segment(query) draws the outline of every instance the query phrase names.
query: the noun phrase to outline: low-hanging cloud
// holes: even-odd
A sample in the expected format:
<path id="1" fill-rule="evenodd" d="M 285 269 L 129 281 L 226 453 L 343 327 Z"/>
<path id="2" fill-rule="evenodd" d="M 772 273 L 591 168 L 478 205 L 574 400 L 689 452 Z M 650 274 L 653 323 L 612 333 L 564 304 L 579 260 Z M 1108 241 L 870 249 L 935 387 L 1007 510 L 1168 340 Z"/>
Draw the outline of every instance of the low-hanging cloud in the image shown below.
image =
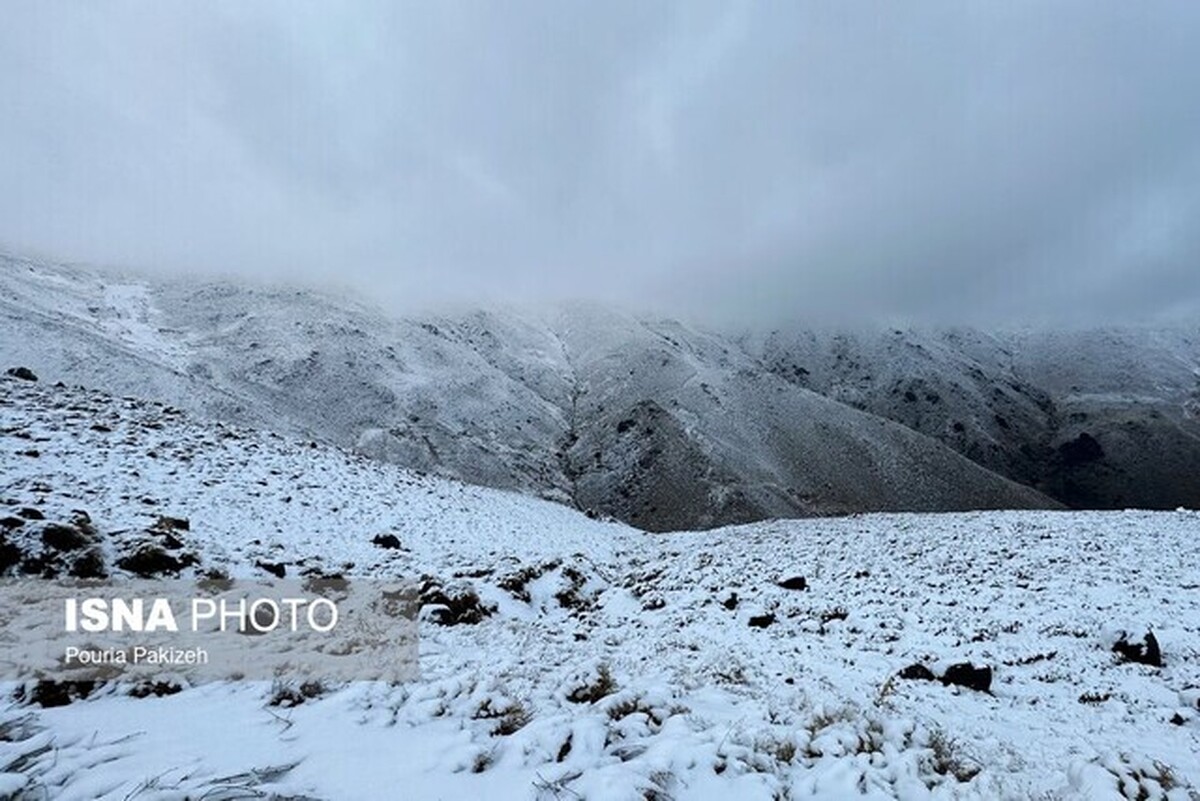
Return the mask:
<path id="1" fill-rule="evenodd" d="M 1193 3 L 743 3 L 712 3 L 117 3 L 19 2 L 7 4 L 0 32 L 0 243 L 10 249 L 166 271 L 341 282 L 389 303 L 558 300 L 581 297 L 735 320 L 830 314 L 922 320 L 1135 319 L 1200 311 L 1200 7 Z"/>

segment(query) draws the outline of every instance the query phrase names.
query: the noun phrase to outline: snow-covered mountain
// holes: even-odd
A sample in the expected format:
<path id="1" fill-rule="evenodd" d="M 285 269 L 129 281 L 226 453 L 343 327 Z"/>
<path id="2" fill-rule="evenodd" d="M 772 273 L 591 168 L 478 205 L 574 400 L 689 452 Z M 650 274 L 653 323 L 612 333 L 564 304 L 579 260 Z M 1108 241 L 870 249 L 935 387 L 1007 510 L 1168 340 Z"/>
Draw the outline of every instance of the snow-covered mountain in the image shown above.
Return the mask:
<path id="1" fill-rule="evenodd" d="M 925 511 L 1072 506 L 1200 506 L 1200 440 L 1194 413 L 1199 338 L 1183 332 L 1109 332 L 1099 345 L 1088 335 L 983 334 L 975 331 L 785 332 L 735 336 L 589 306 L 396 317 L 356 302 L 293 289 L 141 278 L 5 257 L 0 262 L 0 364 L 28 366 L 44 379 L 157 398 L 207 417 L 315 438 L 423 471 L 548 498 L 654 530 L 688 529 L 771 518 L 858 511 Z M 1128 377 L 1125 362 L 1141 370 Z"/>
<path id="2" fill-rule="evenodd" d="M 241 798 L 364 801 L 387 798 L 789 799 L 1193 799 L 1200 784 L 1200 541 L 1194 512 L 982 512 L 957 515 L 864 515 L 653 535 L 537 499 L 431 477 L 307 440 L 206 421 L 160 403 L 0 375 L 0 575 L 46 576 L 61 572 L 128 575 L 126 555 L 158 548 L 162 574 L 297 575 L 421 577 L 438 592 L 420 618 L 420 680 L 393 686 L 370 683 L 301 687 L 282 682 L 216 682 L 190 687 L 167 674 L 148 684 L 0 683 L 0 799 L 170 801 Z M 1123 659 L 1112 647 L 1141 637 L 1149 626 L 1160 647 L 1161 667 Z"/>
<path id="3" fill-rule="evenodd" d="M 1200 506 L 1200 405 L 1200 326 L 1163 328 L 1140 327 L 988 333 L 967 329 L 922 330 L 782 331 L 742 339 L 743 344 L 777 374 L 802 386 L 904 425 L 940 441 L 985 467 L 1075 507 L 1100 508 Z"/>

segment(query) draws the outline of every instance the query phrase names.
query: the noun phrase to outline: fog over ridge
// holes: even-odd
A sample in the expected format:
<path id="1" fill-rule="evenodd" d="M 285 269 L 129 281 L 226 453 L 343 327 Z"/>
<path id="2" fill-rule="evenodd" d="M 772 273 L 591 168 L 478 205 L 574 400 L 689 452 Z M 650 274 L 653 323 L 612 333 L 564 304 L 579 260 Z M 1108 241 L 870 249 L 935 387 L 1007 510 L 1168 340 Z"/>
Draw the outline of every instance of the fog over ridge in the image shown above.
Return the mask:
<path id="1" fill-rule="evenodd" d="M 1200 31 L 1200 8 L 1185 2 L 970 5 L 925 2 L 921 6 L 716 3 L 480 6 L 362 3 L 348 9 L 316 4 L 84 4 L 12 3 L 0 36 L 0 184 L 0 242 L 6 250 L 152 272 L 342 286 L 394 310 L 441 304 L 541 303 L 580 298 L 727 325 L 791 320 L 1070 325 L 1186 319 L 1200 310 L 1200 58 L 1191 45 Z"/>

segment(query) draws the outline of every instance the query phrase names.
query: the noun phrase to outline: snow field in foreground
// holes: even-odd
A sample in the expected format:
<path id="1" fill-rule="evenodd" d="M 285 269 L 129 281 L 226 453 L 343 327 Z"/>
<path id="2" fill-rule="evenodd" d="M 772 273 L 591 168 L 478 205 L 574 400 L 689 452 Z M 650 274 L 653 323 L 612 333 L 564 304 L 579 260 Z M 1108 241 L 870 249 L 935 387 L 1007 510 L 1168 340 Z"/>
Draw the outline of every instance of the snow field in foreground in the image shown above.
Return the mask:
<path id="1" fill-rule="evenodd" d="M 421 681 L 395 687 L 361 684 L 298 691 L 284 683 L 207 684 L 160 697 L 132 698 L 126 685 L 103 686 L 69 705 L 47 708 L 10 700 L 0 707 L 0 797 L 81 799 L 286 798 L 612 798 L 1192 798 L 1200 780 L 1200 603 L 1199 516 L 1193 513 L 988 513 L 870 516 L 766 523 L 708 532 L 651 535 L 528 498 L 432 479 L 309 443 L 194 421 L 162 405 L 2 379 L 0 391 L 0 518 L 31 508 L 44 516 L 3 529 L 6 542 L 33 555 L 43 526 L 86 510 L 109 571 L 163 514 L 189 520 L 179 537 L 200 563 L 184 570 L 261 576 L 264 563 L 303 573 L 428 577 L 454 597 L 476 597 L 477 621 L 440 626 L 432 608 L 422 621 Z M 990 693 L 895 676 L 916 662 L 936 672 L 968 660 L 994 669 Z M 1151 627 L 1162 645 L 1163 668 L 1120 662 L 1110 649 L 1122 630 L 1137 637 Z M 783 590 L 778 581 L 805 576 L 805 590 Z M 395 535 L 398 549 L 372 543 L 381 532 Z"/>

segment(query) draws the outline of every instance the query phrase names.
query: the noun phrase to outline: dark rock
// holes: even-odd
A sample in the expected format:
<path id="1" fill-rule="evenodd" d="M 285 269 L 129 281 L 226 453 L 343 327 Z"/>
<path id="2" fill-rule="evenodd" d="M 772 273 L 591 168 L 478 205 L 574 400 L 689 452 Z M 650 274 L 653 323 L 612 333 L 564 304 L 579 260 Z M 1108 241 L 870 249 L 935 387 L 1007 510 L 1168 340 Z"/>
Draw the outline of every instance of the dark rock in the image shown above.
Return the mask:
<path id="1" fill-rule="evenodd" d="M 108 573 L 102 554 L 91 548 L 76 559 L 70 569 L 69 574 L 74 577 L 88 579 L 102 579 L 107 577 Z"/>
<path id="2" fill-rule="evenodd" d="M 27 520 L 44 520 L 45 518 L 42 512 L 35 508 L 29 507 L 23 507 L 16 512 L 18 516 Z"/>
<path id="3" fill-rule="evenodd" d="M 762 628 L 767 628 L 775 622 L 776 616 L 772 613 L 762 614 L 764 615 L 751 616 L 748 621 L 749 627 Z"/>
<path id="4" fill-rule="evenodd" d="M 572 748 L 572 734 L 568 733 L 568 736 L 558 750 L 556 758 L 556 762 L 561 763 L 568 757 Z"/>
<path id="5" fill-rule="evenodd" d="M 286 574 L 286 565 L 282 563 L 269 563 L 260 561 L 256 561 L 255 566 L 281 579 L 285 578 Z"/>
<path id="6" fill-rule="evenodd" d="M 899 678 L 909 680 L 933 681 L 938 677 L 927 667 L 919 663 L 915 663 L 903 669 L 897 674 Z"/>
<path id="7" fill-rule="evenodd" d="M 781 588 L 789 590 L 807 590 L 807 583 L 805 578 L 801 576 L 795 576 L 783 580 L 777 583 Z"/>
<path id="8" fill-rule="evenodd" d="M 72 511 L 70 523 L 86 535 L 94 537 L 97 532 L 89 514 L 83 510 L 76 509 Z"/>
<path id="9" fill-rule="evenodd" d="M 739 601 L 738 596 L 736 592 L 731 592 L 730 596 L 721 602 L 724 608 L 731 611 L 737 608 Z"/>
<path id="10" fill-rule="evenodd" d="M 185 518 L 180 518 L 164 515 L 159 515 L 151 528 L 160 531 L 186 531 L 190 530 L 190 521 Z"/>
<path id="11" fill-rule="evenodd" d="M 642 608 L 645 611 L 656 611 L 666 607 L 666 602 L 665 600 L 661 595 L 655 594 L 643 601 Z"/>
<path id="12" fill-rule="evenodd" d="M 1158 667 L 1163 665 L 1160 647 L 1156 637 L 1152 632 L 1147 631 L 1141 642 L 1130 641 L 1124 631 L 1112 648 L 1113 652 L 1119 654 L 1124 661 L 1133 662 Z"/>
<path id="13" fill-rule="evenodd" d="M 38 382 L 38 378 L 29 368 L 21 366 L 23 367 L 16 367 L 10 368 L 5 372 L 9 376 L 23 380 L 34 382 Z"/>
<path id="14" fill-rule="evenodd" d="M 848 617 L 848 611 L 840 606 L 836 608 L 830 609 L 821 612 L 819 616 L 823 632 L 825 626 L 831 622 L 840 621 L 845 621 Z"/>
<path id="15" fill-rule="evenodd" d="M 55 523 L 51 523 L 42 528 L 41 535 L 41 540 L 44 545 L 50 548 L 61 551 L 72 551 L 85 547 L 90 544 L 90 538 L 75 526 Z"/>
<path id="16" fill-rule="evenodd" d="M 160 531 L 151 531 L 149 533 L 157 537 L 163 548 L 170 550 L 180 550 L 184 545 L 183 541 L 170 532 Z"/>
<path id="17" fill-rule="evenodd" d="M 305 681 L 297 687 L 283 686 L 277 689 L 268 702 L 268 706 L 276 706 L 286 708 L 291 708 L 320 697 L 325 691 L 324 685 L 317 681 Z"/>
<path id="18" fill-rule="evenodd" d="M 133 553 L 123 557 L 116 562 L 117 567 L 142 577 L 150 577 L 167 573 L 177 573 L 184 568 L 198 563 L 198 559 L 193 554 L 182 554 L 177 556 L 168 553 L 156 544 L 143 544 Z"/>
<path id="19" fill-rule="evenodd" d="M 341 572 L 327 572 L 319 567 L 309 567 L 302 572 L 303 578 L 302 585 L 306 592 L 322 595 L 333 593 L 343 593 L 348 590 L 350 583 Z"/>
<path id="20" fill-rule="evenodd" d="M 399 539 L 395 534 L 380 534 L 375 536 L 372 541 L 373 544 L 381 548 L 388 549 L 399 549 L 402 547 Z"/>
<path id="21" fill-rule="evenodd" d="M 97 681 L 60 681 L 47 679 L 37 681 L 28 695 L 28 701 L 33 704 L 37 704 L 45 708 L 65 706 L 77 700 L 85 699 L 96 689 Z"/>
<path id="22" fill-rule="evenodd" d="M 950 666 L 942 675 L 941 682 L 945 685 L 957 685 L 981 692 L 990 692 L 993 671 L 989 666 L 978 667 L 970 663 L 959 663 Z"/>
<path id="23" fill-rule="evenodd" d="M 183 689 L 180 685 L 172 682 L 162 681 L 144 681 L 133 687 L 129 692 L 130 696 L 140 699 L 152 696 L 157 697 L 162 697 L 178 693 Z"/>
<path id="24" fill-rule="evenodd" d="M 441 625 L 477 624 L 495 612 L 495 607 L 483 604 L 475 590 L 468 585 L 444 586 L 436 579 L 426 578 L 422 583 L 419 593 L 419 600 L 421 607 L 435 607 L 431 616 L 434 623 Z"/>
<path id="25" fill-rule="evenodd" d="M 0 534 L 0 575 L 19 563 L 23 555 L 22 551 L 17 546 L 7 542 Z"/>
<path id="26" fill-rule="evenodd" d="M 49 554 L 45 553 L 35 556 L 26 556 L 20 565 L 20 572 L 26 575 L 39 575 L 44 578 L 54 578 L 58 576 L 59 566 L 56 560 Z"/>
<path id="27" fill-rule="evenodd" d="M 0 528 L 9 529 L 9 530 L 18 528 L 24 525 L 26 521 L 18 517 L 11 516 L 0 518 Z"/>

